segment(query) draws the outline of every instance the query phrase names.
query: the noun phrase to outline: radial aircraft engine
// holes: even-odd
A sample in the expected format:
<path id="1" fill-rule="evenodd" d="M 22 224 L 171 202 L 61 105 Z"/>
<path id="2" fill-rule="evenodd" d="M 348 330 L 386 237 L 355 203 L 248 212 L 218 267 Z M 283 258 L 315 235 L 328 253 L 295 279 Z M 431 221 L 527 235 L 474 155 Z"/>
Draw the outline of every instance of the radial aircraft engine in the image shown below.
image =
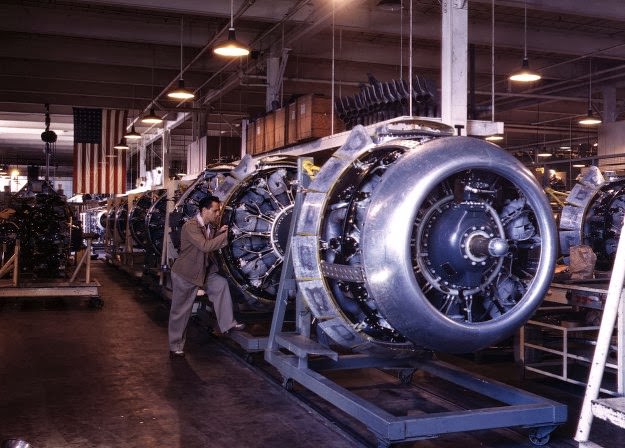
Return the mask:
<path id="1" fill-rule="evenodd" d="M 436 350 L 454 353 L 468 353 L 491 345 L 509 336 L 528 320 L 542 301 L 552 277 L 556 256 L 556 228 L 548 200 L 531 173 L 516 159 L 495 145 L 475 138 L 452 136 L 451 128 L 435 123 L 416 120 L 406 125 L 392 124 L 378 133 L 376 145 L 360 125 L 355 128 L 345 144 L 323 166 L 307 189 L 293 239 L 293 261 L 298 288 L 314 316 L 319 328 L 337 344 L 362 353 L 386 354 L 409 350 Z"/>
<path id="2" fill-rule="evenodd" d="M 284 255 L 287 250 L 287 243 L 295 199 L 297 170 L 295 159 L 282 157 L 269 157 L 256 161 L 246 156 L 237 167 L 231 171 L 222 184 L 213 193 L 222 200 L 225 210 L 221 222 L 229 226 L 229 244 L 221 252 L 223 264 L 230 278 L 238 288 L 247 302 L 253 305 L 273 307 L 278 289 Z"/>
<path id="3" fill-rule="evenodd" d="M 560 246 L 562 254 L 566 256 L 570 253 L 570 246 L 583 244 L 591 247 L 597 256 L 596 264 L 597 270 L 610 271 L 614 263 L 615 255 L 625 216 L 625 178 L 605 178 L 598 167 L 590 166 L 582 174 L 568 196 L 562 211 L 559 224 L 560 229 Z"/>
<path id="4" fill-rule="evenodd" d="M 0 242 L 2 246 L 0 257 L 6 262 L 9 256 L 13 254 L 16 239 L 20 239 L 20 254 L 19 261 L 20 271 L 41 278 L 52 278 L 66 276 L 70 251 L 79 249 L 82 241 L 82 230 L 64 196 L 55 191 L 50 181 L 31 180 L 18 192 L 9 197 L 6 219 L 0 219 Z"/>

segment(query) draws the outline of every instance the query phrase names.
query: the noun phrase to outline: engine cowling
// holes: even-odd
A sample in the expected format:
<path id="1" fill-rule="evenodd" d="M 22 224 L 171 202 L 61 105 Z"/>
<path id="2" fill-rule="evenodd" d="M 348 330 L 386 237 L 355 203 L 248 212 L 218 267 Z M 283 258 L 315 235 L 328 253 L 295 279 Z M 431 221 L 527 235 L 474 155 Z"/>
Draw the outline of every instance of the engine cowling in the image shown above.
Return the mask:
<path id="1" fill-rule="evenodd" d="M 353 131 L 348 141 L 323 167 L 310 186 L 304 201 L 293 243 L 294 264 L 298 287 L 323 331 L 337 343 L 360 352 L 385 352 L 418 348 L 455 352 L 471 352 L 490 345 L 510 335 L 530 317 L 542 301 L 550 282 L 556 258 L 556 230 L 550 207 L 542 190 L 533 177 L 515 158 L 490 143 L 467 137 L 442 137 L 446 132 L 425 126 L 421 137 L 408 140 L 398 139 L 375 145 L 361 127 Z"/>

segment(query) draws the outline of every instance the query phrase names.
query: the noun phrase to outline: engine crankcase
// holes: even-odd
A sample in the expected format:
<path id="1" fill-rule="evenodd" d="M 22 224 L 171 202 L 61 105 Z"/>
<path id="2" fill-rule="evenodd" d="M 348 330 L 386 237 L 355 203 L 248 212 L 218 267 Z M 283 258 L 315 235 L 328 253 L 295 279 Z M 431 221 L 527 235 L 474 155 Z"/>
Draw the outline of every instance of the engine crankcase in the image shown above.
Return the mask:
<path id="1" fill-rule="evenodd" d="M 374 145 L 361 127 L 355 129 L 344 146 L 325 164 L 310 186 L 297 224 L 293 247 L 294 267 L 299 289 L 324 332 L 339 344 L 357 351 L 375 353 L 409 349 L 430 349 L 457 353 L 470 352 L 489 346 L 510 335 L 530 317 L 541 302 L 551 280 L 556 256 L 556 231 L 548 200 L 530 172 L 513 157 L 490 143 L 467 137 L 440 137 L 428 141 L 396 140 Z"/>

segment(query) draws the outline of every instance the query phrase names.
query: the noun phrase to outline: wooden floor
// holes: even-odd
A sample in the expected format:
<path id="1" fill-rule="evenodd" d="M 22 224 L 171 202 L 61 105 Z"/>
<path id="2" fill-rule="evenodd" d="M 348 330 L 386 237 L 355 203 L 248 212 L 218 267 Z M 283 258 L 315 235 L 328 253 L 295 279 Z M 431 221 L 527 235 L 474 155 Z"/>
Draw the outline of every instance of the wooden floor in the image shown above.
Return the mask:
<path id="1" fill-rule="evenodd" d="M 137 279 L 101 262 L 95 262 L 94 277 L 102 284 L 101 291 L 104 307 L 100 311 L 90 308 L 87 300 L 79 298 L 49 299 L 3 299 L 0 303 L 0 440 L 18 436 L 30 442 L 34 448 L 51 447 L 217 447 L 333 447 L 376 446 L 377 439 L 358 422 L 298 385 L 292 394 L 283 389 L 275 371 L 263 361 L 262 354 L 253 355 L 254 364 L 245 363 L 233 342 L 209 333 L 203 325 L 192 325 L 189 330 L 186 359 L 173 361 L 167 356 L 167 304 L 140 285 Z M 341 385 L 397 415 L 475 408 L 488 404 L 482 398 L 422 372 L 416 372 L 410 385 L 401 384 L 393 371 L 365 369 L 332 374 L 332 378 Z M 582 388 L 534 375 L 528 377 L 513 363 L 511 354 L 501 351 L 481 356 L 479 364 L 473 357 L 443 357 L 464 368 L 566 404 L 569 408 L 569 422 L 556 429 L 548 446 L 557 448 L 578 446 L 572 440 L 583 392 Z M 441 448 L 518 448 L 531 446 L 525 429 L 505 429 L 446 435 L 433 439 L 401 443 L 398 447 Z M 621 431 L 598 421 L 593 427 L 591 439 L 607 447 L 625 446 L 625 438 Z"/>

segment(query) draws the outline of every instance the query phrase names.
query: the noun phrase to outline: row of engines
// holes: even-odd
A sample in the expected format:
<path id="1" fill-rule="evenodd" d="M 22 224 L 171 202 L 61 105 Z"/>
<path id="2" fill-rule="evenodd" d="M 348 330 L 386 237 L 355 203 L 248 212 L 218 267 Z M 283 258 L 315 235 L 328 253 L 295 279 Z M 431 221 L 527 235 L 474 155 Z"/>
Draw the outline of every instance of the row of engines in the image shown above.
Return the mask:
<path id="1" fill-rule="evenodd" d="M 223 267 L 232 284 L 250 304 L 272 306 L 278 290 L 283 260 L 288 249 L 291 221 L 296 218 L 295 231 L 290 244 L 298 290 L 314 316 L 317 327 L 339 345 L 364 353 L 395 354 L 418 349 L 431 349 L 452 352 L 472 352 L 512 335 L 534 313 L 548 289 L 558 251 L 558 234 L 549 203 L 533 176 L 518 160 L 490 143 L 467 137 L 454 137 L 450 127 L 430 122 L 392 123 L 379 131 L 374 142 L 360 125 L 352 132 L 346 144 L 327 159 L 308 187 L 298 183 L 296 161 L 283 158 L 267 158 L 257 162 L 245 157 L 239 165 L 212 167 L 201 174 L 192 186 L 175 198 L 174 212 L 169 215 L 169 232 L 173 246 L 167 258 L 174 259 L 183 223 L 197 214 L 197 202 L 211 192 L 226 204 L 222 223 L 229 225 L 229 245 L 220 253 Z M 624 185 L 596 182 L 591 198 L 584 202 L 583 219 L 576 222 L 578 241 L 601 246 L 608 264 L 613 245 L 604 239 L 622 225 Z M 165 227 L 166 193 L 150 192 L 136 200 L 129 217 L 124 204 L 116 209 L 112 225 L 125 233 L 126 219 L 137 244 L 160 255 Z M 298 214 L 294 216 L 297 191 L 302 199 Z"/>

